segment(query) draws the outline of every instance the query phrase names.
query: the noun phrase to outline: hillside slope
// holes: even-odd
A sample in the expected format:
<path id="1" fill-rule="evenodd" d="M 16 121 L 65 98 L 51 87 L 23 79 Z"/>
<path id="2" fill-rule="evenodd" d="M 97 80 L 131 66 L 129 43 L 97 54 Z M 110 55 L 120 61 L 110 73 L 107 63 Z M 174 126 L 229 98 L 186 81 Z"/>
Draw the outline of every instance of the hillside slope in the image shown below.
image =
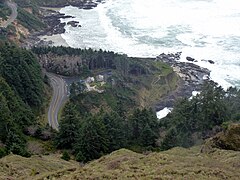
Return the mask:
<path id="1" fill-rule="evenodd" d="M 30 158 L 25 158 L 21 156 L 11 154 L 1 159 L 0 160 L 0 179 L 37 179 L 42 175 L 46 177 L 49 172 L 53 172 L 64 169 L 65 174 L 67 171 L 76 170 L 77 164 L 77 163 L 72 161 L 68 162 L 64 160 L 62 160 L 59 156 L 55 155 L 47 156 L 43 156 L 37 155 Z"/>
<path id="2" fill-rule="evenodd" d="M 224 178 L 238 179 L 240 174 L 239 167 L 240 153 L 238 152 L 219 150 L 211 154 L 200 154 L 198 148 L 189 149 L 175 148 L 166 152 L 156 153 L 152 153 L 145 155 L 138 154 L 125 149 L 122 149 L 91 163 L 87 165 L 82 169 L 77 171 L 70 175 L 64 176 L 61 179 L 104 179 L 102 178 L 111 179 L 180 179 L 226 179 Z"/>
<path id="3" fill-rule="evenodd" d="M 240 152 L 238 151 L 217 150 L 210 154 L 200 153 L 200 147 L 195 147 L 190 149 L 178 148 L 174 148 L 168 151 L 157 153 L 150 153 L 147 155 L 139 154 L 125 149 L 121 149 L 99 159 L 91 162 L 83 167 L 81 167 L 72 161 L 73 162 L 62 161 L 59 157 L 53 156 L 34 156 L 30 158 L 25 158 L 18 156 L 10 155 L 0 160 L 0 179 L 12 178 L 21 179 L 42 179 L 46 178 L 51 179 L 126 179 L 228 179 L 239 179 L 240 173 L 239 169 L 240 165 Z"/>

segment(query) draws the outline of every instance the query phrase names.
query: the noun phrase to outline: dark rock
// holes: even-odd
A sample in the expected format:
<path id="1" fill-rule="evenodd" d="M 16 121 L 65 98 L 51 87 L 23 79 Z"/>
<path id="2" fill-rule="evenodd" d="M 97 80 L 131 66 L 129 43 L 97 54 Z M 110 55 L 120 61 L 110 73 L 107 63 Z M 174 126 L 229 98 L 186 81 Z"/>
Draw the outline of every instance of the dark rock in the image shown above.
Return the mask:
<path id="1" fill-rule="evenodd" d="M 97 7 L 97 3 L 89 2 L 91 3 L 84 4 L 82 8 L 83 9 L 87 10 L 92 9 L 96 7 Z"/>
<path id="2" fill-rule="evenodd" d="M 72 16 L 66 16 L 65 14 L 57 12 L 52 10 L 44 9 L 42 8 L 41 10 L 43 18 L 43 21 L 48 25 L 46 29 L 42 31 L 38 32 L 32 33 L 25 42 L 20 45 L 25 48 L 30 48 L 33 46 L 40 46 L 44 45 L 45 46 L 51 44 L 48 42 L 44 42 L 39 40 L 38 36 L 42 36 L 46 35 L 50 36 L 56 34 L 61 34 L 65 32 L 64 25 L 65 27 L 66 23 L 61 23 L 60 19 L 75 18 Z M 51 7 L 56 8 L 62 8 L 70 5 L 75 7 L 79 7 L 81 9 L 92 9 L 96 7 L 99 3 L 103 3 L 106 1 L 100 0 L 95 1 L 97 2 L 88 1 L 70 0 L 72 1 L 62 2 L 56 2 L 56 4 L 51 6 Z M 79 23 L 73 23 L 72 21 L 71 25 L 74 27 L 80 27 L 82 26 L 77 24 Z M 0 31 L 0 35 L 4 33 L 1 28 Z"/>
<path id="3" fill-rule="evenodd" d="M 191 57 L 187 56 L 186 59 L 187 60 L 193 62 L 195 59 Z"/>
<path id="4" fill-rule="evenodd" d="M 212 60 L 207 60 L 203 59 L 200 61 L 209 62 L 210 64 L 214 64 L 215 62 Z"/>
<path id="5" fill-rule="evenodd" d="M 157 55 L 156 61 L 160 61 L 164 62 L 168 64 L 177 70 L 178 68 L 178 74 L 181 78 L 179 82 L 178 87 L 175 91 L 171 92 L 165 96 L 161 98 L 161 99 L 155 106 L 156 111 L 158 111 L 166 107 L 173 107 L 177 99 L 182 98 L 188 98 L 192 96 L 192 92 L 195 91 L 200 91 L 202 86 L 203 82 L 209 80 L 209 78 L 205 78 L 210 76 L 210 71 L 195 64 L 188 62 L 182 62 L 178 61 L 181 57 L 181 52 L 173 54 L 174 53 L 167 54 L 163 53 L 158 56 Z M 190 57 L 188 59 L 195 61 L 194 60 L 194 59 Z"/>
<path id="6" fill-rule="evenodd" d="M 78 21 L 71 21 L 67 22 L 67 24 L 72 26 L 73 27 L 77 27 L 79 23 Z"/>
<path id="7" fill-rule="evenodd" d="M 167 54 L 163 53 L 158 56 L 157 57 L 158 60 L 162 60 L 162 61 L 170 63 L 171 62 L 175 61 L 180 60 L 180 59 L 182 52 L 178 52 L 174 54 L 173 53 Z"/>
<path id="8" fill-rule="evenodd" d="M 211 60 L 209 60 L 207 61 L 211 64 L 214 64 L 215 62 Z"/>

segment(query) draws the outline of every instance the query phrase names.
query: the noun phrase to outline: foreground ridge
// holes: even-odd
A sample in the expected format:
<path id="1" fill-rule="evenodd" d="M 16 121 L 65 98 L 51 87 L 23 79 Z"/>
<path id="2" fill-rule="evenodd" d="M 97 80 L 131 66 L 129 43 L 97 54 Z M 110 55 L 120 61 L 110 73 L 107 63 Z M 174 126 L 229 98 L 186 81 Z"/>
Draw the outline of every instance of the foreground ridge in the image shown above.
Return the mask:
<path id="1" fill-rule="evenodd" d="M 74 161 L 68 162 L 59 159 L 59 157 L 53 155 L 40 157 L 38 156 L 34 156 L 29 159 L 14 155 L 10 155 L 0 160 L 1 167 L 0 170 L 1 178 L 11 177 L 12 178 L 24 178 L 47 179 L 57 178 L 58 179 L 122 179 L 150 179 L 154 178 L 175 179 L 189 178 L 200 179 L 223 179 L 227 178 L 236 179 L 240 176 L 239 166 L 240 168 L 240 151 L 234 151 L 216 149 L 213 153 L 200 153 L 200 147 L 194 147 L 190 149 L 181 148 L 177 147 L 167 151 L 157 153 L 139 154 L 126 149 L 121 149 L 99 159 L 91 162 L 82 167 Z M 26 168 L 23 172 L 21 167 Z M 9 169 L 15 170 L 10 173 Z M 36 163 L 31 165 L 31 161 Z"/>

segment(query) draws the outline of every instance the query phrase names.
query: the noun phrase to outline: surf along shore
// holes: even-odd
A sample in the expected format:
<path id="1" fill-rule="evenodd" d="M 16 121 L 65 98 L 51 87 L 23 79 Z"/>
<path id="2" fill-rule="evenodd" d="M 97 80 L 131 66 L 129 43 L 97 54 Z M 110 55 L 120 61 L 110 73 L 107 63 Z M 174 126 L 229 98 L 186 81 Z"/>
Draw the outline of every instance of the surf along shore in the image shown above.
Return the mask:
<path id="1" fill-rule="evenodd" d="M 172 66 L 174 70 L 178 75 L 180 77 L 178 85 L 175 91 L 171 92 L 160 99 L 158 103 L 153 108 L 158 112 L 166 107 L 170 108 L 173 107 L 176 100 L 182 97 L 191 97 L 193 92 L 201 90 L 201 87 L 204 82 L 209 80 L 210 71 L 197 65 L 193 64 L 192 58 L 187 57 L 188 62 L 180 62 L 181 56 L 181 51 L 176 53 L 169 53 L 167 54 L 163 53 L 156 57 L 155 61 L 162 61 Z M 74 20 L 66 22 L 62 22 L 61 19 L 70 19 L 75 17 L 70 16 L 60 13 L 61 8 L 66 7 L 64 6 L 58 7 L 42 7 L 43 17 L 44 22 L 49 26 L 43 31 L 31 34 L 23 46 L 29 48 L 33 46 L 69 46 L 66 42 L 62 37 L 61 34 L 66 33 L 64 28 L 67 24 L 73 27 L 81 27 L 80 23 Z M 98 0 L 96 1 L 92 1 L 85 4 L 72 4 L 72 6 L 87 10 L 95 8 L 99 3 L 103 3 L 103 1 Z M 213 63 L 212 61 L 208 63 Z"/>

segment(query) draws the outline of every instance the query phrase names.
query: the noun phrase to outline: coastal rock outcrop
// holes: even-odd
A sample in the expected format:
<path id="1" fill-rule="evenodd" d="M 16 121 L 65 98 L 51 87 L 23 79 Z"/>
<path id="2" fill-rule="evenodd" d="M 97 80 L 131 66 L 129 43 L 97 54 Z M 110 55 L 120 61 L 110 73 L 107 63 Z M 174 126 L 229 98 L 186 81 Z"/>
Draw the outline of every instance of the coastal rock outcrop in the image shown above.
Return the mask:
<path id="1" fill-rule="evenodd" d="M 33 46 L 40 46 L 44 45 L 45 46 L 50 45 L 53 43 L 49 41 L 43 41 L 38 37 L 41 36 L 45 36 L 43 35 L 51 36 L 56 34 L 60 34 L 65 33 L 65 29 L 64 28 L 66 24 L 64 21 L 62 24 L 60 19 L 73 18 L 75 18 L 74 17 L 66 15 L 62 13 L 51 10 L 48 8 L 42 8 L 41 10 L 41 14 L 43 18 L 43 21 L 48 25 L 47 28 L 40 32 L 36 32 L 31 34 L 27 39 L 21 46 L 25 48 L 30 48 Z M 65 0 L 67 1 L 56 2 L 56 4 L 52 4 L 50 5 L 47 3 L 43 3 L 43 6 L 56 8 L 60 8 L 65 7 L 70 5 L 73 6 L 77 7 L 80 9 L 91 9 L 96 8 L 98 4 L 103 3 L 105 2 L 101 0 L 90 0 L 86 1 L 72 0 Z M 81 27 L 77 21 L 70 21 L 69 24 L 73 27 Z"/>
<path id="2" fill-rule="evenodd" d="M 71 21 L 67 22 L 67 25 L 71 25 L 73 27 L 78 27 L 79 22 L 77 21 Z"/>
<path id="3" fill-rule="evenodd" d="M 72 6 L 77 7 L 81 9 L 92 9 L 98 5 L 100 3 L 104 1 L 102 0 L 57 0 L 59 1 L 47 2 L 49 1 L 43 2 L 42 1 L 42 6 L 47 7 L 58 8 L 62 8 L 68 6 Z"/>
<path id="4" fill-rule="evenodd" d="M 201 61 L 207 62 L 211 64 L 215 64 L 216 63 L 212 60 L 208 60 L 202 59 Z"/>
<path id="5" fill-rule="evenodd" d="M 195 64 L 188 62 L 181 62 L 179 61 L 181 57 L 182 52 L 176 52 L 178 53 L 173 53 L 167 54 L 163 53 L 158 56 L 157 55 L 156 61 L 161 61 L 166 63 L 170 65 L 178 75 L 180 78 L 179 83 L 177 89 L 173 92 L 170 93 L 161 99 L 155 107 L 156 111 L 158 111 L 166 107 L 173 107 L 174 103 L 178 98 L 182 97 L 186 97 L 188 98 L 192 96 L 192 92 L 195 91 L 200 91 L 202 85 L 204 81 L 207 81 L 210 74 L 210 71 Z"/>
<path id="6" fill-rule="evenodd" d="M 187 60 L 192 62 L 196 60 L 195 59 L 191 57 L 187 56 L 186 59 Z"/>

